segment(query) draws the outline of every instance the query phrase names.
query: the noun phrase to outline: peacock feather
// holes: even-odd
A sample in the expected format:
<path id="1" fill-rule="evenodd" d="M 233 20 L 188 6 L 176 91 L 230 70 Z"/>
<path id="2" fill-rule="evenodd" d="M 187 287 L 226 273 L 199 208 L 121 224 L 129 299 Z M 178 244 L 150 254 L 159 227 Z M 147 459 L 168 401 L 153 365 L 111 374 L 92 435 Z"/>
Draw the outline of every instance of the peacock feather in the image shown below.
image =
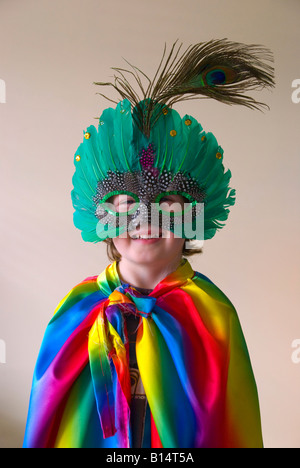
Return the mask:
<path id="1" fill-rule="evenodd" d="M 165 46 L 162 58 L 153 80 L 134 66 L 129 64 L 132 69 L 115 68 L 114 82 L 95 82 L 96 85 L 107 86 L 113 86 L 123 99 L 128 99 L 136 110 L 134 115 L 139 127 L 144 134 L 149 136 L 151 128 L 158 117 L 164 105 L 171 107 L 177 102 L 191 99 L 204 98 L 212 98 L 227 104 L 237 104 L 260 110 L 268 106 L 245 94 L 248 91 L 274 86 L 274 68 L 270 65 L 273 60 L 272 52 L 260 45 L 247 45 L 222 39 L 199 43 L 189 47 L 180 55 L 182 44 L 177 47 L 177 40 L 173 45 L 167 57 Z M 136 92 L 130 81 L 132 77 L 140 93 Z M 147 102 L 147 108 L 141 106 L 140 101 Z M 143 78 L 148 82 L 147 88 L 143 83 Z M 105 97 L 102 93 L 98 93 Z"/>

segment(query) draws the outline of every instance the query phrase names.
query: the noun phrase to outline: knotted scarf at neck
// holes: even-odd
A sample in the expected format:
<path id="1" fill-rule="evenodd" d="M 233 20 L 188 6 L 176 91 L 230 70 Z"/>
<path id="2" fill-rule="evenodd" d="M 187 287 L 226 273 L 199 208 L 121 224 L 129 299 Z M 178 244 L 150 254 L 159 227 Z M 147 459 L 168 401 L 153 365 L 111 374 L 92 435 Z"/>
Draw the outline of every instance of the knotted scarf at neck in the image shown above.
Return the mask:
<path id="1" fill-rule="evenodd" d="M 152 413 L 162 414 L 168 412 L 166 397 L 165 392 L 169 393 L 169 383 L 163 376 L 167 369 L 162 369 L 162 359 L 166 352 L 166 345 L 160 330 L 166 327 L 170 330 L 179 326 L 174 324 L 171 316 L 166 316 L 163 308 L 165 295 L 186 283 L 195 275 L 189 263 L 185 258 L 181 263 L 177 270 L 169 275 L 146 297 L 128 284 L 121 285 L 116 263 L 106 269 L 105 274 L 100 275 L 97 281 L 102 291 L 109 295 L 107 300 L 101 305 L 99 313 L 89 334 L 89 358 L 97 405 L 104 437 L 112 437 L 117 431 L 116 424 L 122 436 L 122 446 L 129 446 L 129 427 L 131 388 L 130 381 L 128 339 L 124 312 L 131 313 L 140 317 L 140 324 L 137 334 L 136 346 L 137 360 L 141 376 L 147 397 Z M 163 359 L 171 359 L 177 363 L 179 378 L 183 378 L 184 364 L 180 355 L 169 356 Z M 153 391 L 157 387 L 157 393 L 153 397 Z M 169 412 L 173 413 L 173 409 L 169 407 Z M 169 440 L 172 445 L 177 442 Z"/>
<path id="2" fill-rule="evenodd" d="M 210 280 L 193 270 L 187 259 L 183 259 L 177 270 L 164 278 L 149 295 L 145 296 L 129 285 L 121 283 L 115 262 L 108 266 L 101 275 L 88 278 L 73 288 L 58 305 L 53 318 L 47 327 L 35 369 L 24 443 L 24 447 L 94 447 L 125 448 L 131 446 L 130 411 L 131 390 L 129 368 L 129 346 L 124 313 L 132 313 L 140 317 L 136 343 L 137 362 L 151 413 L 151 433 L 152 447 L 182 448 L 187 447 L 260 447 L 262 443 L 259 408 L 256 386 L 246 345 L 237 315 L 230 301 Z"/>

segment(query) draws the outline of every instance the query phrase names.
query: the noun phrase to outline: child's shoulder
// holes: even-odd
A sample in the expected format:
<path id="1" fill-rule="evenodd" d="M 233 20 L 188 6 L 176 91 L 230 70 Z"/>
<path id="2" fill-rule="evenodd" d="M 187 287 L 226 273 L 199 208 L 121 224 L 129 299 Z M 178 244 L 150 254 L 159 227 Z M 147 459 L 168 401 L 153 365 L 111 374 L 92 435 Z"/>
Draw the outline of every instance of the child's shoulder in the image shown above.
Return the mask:
<path id="1" fill-rule="evenodd" d="M 80 283 L 79 284 L 87 282 L 96 282 L 98 277 L 98 275 L 93 275 L 95 276 L 90 276 L 86 278 Z"/>
<path id="2" fill-rule="evenodd" d="M 194 271 L 194 276 L 192 279 L 194 283 L 208 294 L 213 297 L 217 300 L 231 306 L 231 308 L 235 309 L 232 303 L 226 294 L 217 286 L 215 282 L 214 282 L 209 278 L 203 274 L 197 271 Z"/>
<path id="3" fill-rule="evenodd" d="M 58 304 L 54 311 L 54 315 L 56 319 L 64 312 L 69 309 L 77 303 L 94 293 L 99 292 L 99 287 L 97 281 L 98 276 L 96 275 L 87 277 L 73 286 L 68 292 L 61 300 Z"/>
<path id="4" fill-rule="evenodd" d="M 207 276 L 197 271 L 194 271 L 195 276 L 194 277 L 204 280 L 212 284 L 214 284 Z"/>

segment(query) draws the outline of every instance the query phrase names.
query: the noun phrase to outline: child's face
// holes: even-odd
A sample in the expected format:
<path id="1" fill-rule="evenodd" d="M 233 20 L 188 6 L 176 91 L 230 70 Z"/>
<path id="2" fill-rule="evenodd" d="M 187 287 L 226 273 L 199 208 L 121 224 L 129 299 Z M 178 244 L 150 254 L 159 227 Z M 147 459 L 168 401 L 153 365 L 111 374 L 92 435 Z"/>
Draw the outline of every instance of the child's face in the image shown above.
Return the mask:
<path id="1" fill-rule="evenodd" d="M 168 263 L 176 257 L 180 258 L 185 240 L 183 238 L 176 236 L 173 232 L 167 231 L 157 226 L 146 224 L 139 226 L 136 230 L 125 233 L 120 237 L 113 238 L 114 245 L 123 257 L 135 263 L 147 263 L 156 262 L 161 264 Z M 179 203 L 183 205 L 186 200 L 180 195 L 173 195 L 161 201 L 165 209 L 173 203 Z M 131 201 L 127 195 L 116 195 L 113 199 L 114 206 L 124 206 L 128 201 L 129 205 Z M 141 236 L 162 236 L 158 238 L 146 239 L 135 239 L 136 235 Z"/>

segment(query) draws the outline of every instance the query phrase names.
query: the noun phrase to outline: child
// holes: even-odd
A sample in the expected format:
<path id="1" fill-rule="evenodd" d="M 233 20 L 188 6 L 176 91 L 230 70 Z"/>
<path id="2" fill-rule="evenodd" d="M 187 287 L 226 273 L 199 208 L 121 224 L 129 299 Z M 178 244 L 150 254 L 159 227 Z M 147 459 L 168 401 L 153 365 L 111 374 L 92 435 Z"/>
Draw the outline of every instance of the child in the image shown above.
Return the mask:
<path id="1" fill-rule="evenodd" d="M 227 297 L 205 276 L 193 270 L 187 258 L 187 239 L 209 239 L 222 227 L 235 200 L 235 191 L 229 188 L 230 171 L 224 172 L 223 151 L 212 134 L 204 132 L 200 124 L 191 116 L 180 117 L 171 105 L 190 96 L 210 96 L 227 103 L 238 103 L 251 107 L 261 105 L 249 97 L 242 97 L 241 92 L 257 86 L 273 86 L 273 69 L 263 62 L 271 57 L 261 47 L 232 43 L 225 40 L 198 44 L 189 48 L 179 57 L 174 45 L 168 58 L 162 61 L 154 79 L 145 90 L 136 67 L 131 71 L 142 93 L 142 101 L 126 79 L 126 72 L 120 69 L 113 85 L 123 98 L 115 109 L 106 109 L 100 118 L 98 132 L 93 126 L 89 127 L 75 155 L 72 199 L 75 210 L 74 221 L 85 241 L 107 243 L 109 257 L 112 262 L 100 275 L 87 278 L 72 289 L 59 304 L 47 328 L 35 369 L 24 443 L 24 447 L 160 448 L 263 447 L 257 390 L 248 352 L 236 311 Z"/>

